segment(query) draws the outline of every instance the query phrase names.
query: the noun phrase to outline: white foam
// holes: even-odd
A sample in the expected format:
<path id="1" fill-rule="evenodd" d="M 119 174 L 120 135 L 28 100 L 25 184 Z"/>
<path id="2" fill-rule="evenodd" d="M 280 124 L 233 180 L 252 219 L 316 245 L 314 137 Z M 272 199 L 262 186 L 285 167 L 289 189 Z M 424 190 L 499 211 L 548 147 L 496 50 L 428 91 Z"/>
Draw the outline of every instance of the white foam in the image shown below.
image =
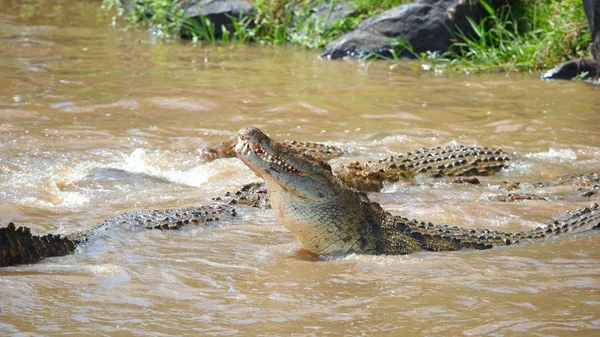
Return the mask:
<path id="1" fill-rule="evenodd" d="M 86 204 L 90 202 L 90 198 L 88 196 L 78 192 L 60 192 L 56 194 L 61 201 L 61 206 L 65 207 L 80 206 Z"/>
<path id="2" fill-rule="evenodd" d="M 550 148 L 547 152 L 530 153 L 525 155 L 525 157 L 532 158 L 540 159 L 552 162 L 554 162 L 558 159 L 560 161 L 571 161 L 577 159 L 577 155 L 573 150 L 569 149 L 560 149 Z"/>
<path id="3" fill-rule="evenodd" d="M 209 181 L 223 177 L 228 175 L 232 175 L 246 168 L 239 160 L 232 158 L 224 159 L 220 159 L 207 163 L 200 164 L 189 169 L 178 169 L 186 165 L 173 164 L 175 158 L 166 154 L 163 155 L 149 154 L 145 149 L 139 148 L 134 150 L 131 154 L 122 156 L 122 160 L 104 166 L 107 168 L 119 169 L 131 173 L 143 174 L 162 179 L 175 183 L 196 187 L 204 185 Z"/>

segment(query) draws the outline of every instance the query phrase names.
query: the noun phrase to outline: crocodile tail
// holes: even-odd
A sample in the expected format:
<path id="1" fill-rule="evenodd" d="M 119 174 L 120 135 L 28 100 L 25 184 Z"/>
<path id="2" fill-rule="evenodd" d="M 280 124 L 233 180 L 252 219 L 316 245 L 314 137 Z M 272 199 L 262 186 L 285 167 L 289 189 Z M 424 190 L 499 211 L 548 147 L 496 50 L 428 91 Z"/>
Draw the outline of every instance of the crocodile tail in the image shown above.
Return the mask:
<path id="1" fill-rule="evenodd" d="M 556 220 L 552 223 L 544 227 L 539 227 L 531 231 L 520 233 L 518 237 L 524 240 L 534 239 L 548 237 L 557 237 L 581 232 L 592 229 L 600 228 L 600 210 L 597 203 L 593 203 L 590 207 L 586 207 L 572 212 L 568 212 L 562 215 L 560 220 Z"/>
<path id="2" fill-rule="evenodd" d="M 369 192 L 377 192 L 381 190 L 385 182 L 391 183 L 404 180 L 410 180 L 418 175 L 438 178 L 443 177 L 486 176 L 494 174 L 507 166 L 510 159 L 509 155 L 501 150 L 482 147 L 453 146 L 449 147 L 425 148 L 396 156 L 391 156 L 376 162 L 368 162 L 364 164 L 353 162 L 339 165 L 334 168 L 336 176 L 347 185 L 360 191 Z"/>
<path id="3" fill-rule="evenodd" d="M 415 220 L 409 221 L 403 220 L 408 225 L 402 230 L 414 238 L 435 238 L 437 242 L 449 242 L 453 246 L 457 248 L 476 249 L 482 250 L 491 248 L 495 246 L 503 246 L 510 245 L 522 242 L 539 241 L 550 238 L 563 236 L 568 234 L 577 233 L 592 229 L 600 228 L 600 209 L 598 209 L 598 204 L 592 204 L 591 206 L 563 214 L 560 219 L 546 226 L 537 228 L 530 231 L 519 232 L 515 233 L 495 231 L 487 229 L 480 229 L 446 225 L 440 226 L 425 222 Z M 430 247 L 423 247 L 427 250 L 439 250 L 434 248 L 443 246 L 438 245 Z M 443 250 L 454 250 L 452 249 L 440 249 Z"/>
<path id="4" fill-rule="evenodd" d="M 26 227 L 15 227 L 14 223 L 10 222 L 6 227 L 0 228 L 0 267 L 10 266 L 20 264 L 27 264 L 36 262 L 46 257 L 59 256 L 67 255 L 75 250 L 77 246 L 77 242 L 69 239 L 60 235 L 47 234 L 42 236 L 32 235 L 30 229 Z"/>
<path id="5" fill-rule="evenodd" d="M 426 148 L 405 154 L 402 160 L 406 166 L 417 174 L 422 174 L 437 177 L 468 176 L 486 176 L 494 174 L 507 166 L 510 159 L 509 155 L 505 152 L 499 149 L 483 147 L 450 146 L 443 148 L 439 147 L 435 148 Z"/>
<path id="6" fill-rule="evenodd" d="M 527 231 L 515 233 L 500 232 L 485 230 L 476 230 L 476 234 L 471 233 L 464 241 L 461 246 L 465 248 L 490 248 L 494 246 L 510 245 L 522 242 L 540 241 L 550 238 L 563 236 L 569 234 L 573 234 L 600 227 L 600 211 L 597 204 L 593 204 L 591 207 L 587 207 L 566 213 L 560 216 L 561 220 L 556 220 L 552 223 L 546 226 Z"/>

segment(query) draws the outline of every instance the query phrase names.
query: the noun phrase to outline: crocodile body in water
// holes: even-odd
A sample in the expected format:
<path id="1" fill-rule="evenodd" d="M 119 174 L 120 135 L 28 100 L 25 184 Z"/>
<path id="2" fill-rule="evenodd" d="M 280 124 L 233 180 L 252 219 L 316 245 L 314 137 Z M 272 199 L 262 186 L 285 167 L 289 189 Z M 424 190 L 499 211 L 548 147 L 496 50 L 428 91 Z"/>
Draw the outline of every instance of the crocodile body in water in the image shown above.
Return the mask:
<path id="1" fill-rule="evenodd" d="M 235 150 L 239 158 L 251 169 L 265 180 L 274 214 L 280 223 L 294 234 L 304 249 L 319 255 L 336 253 L 405 254 L 421 251 L 451 251 L 463 248 L 486 249 L 499 245 L 509 245 L 525 241 L 534 241 L 595 228 L 600 225 L 600 211 L 597 204 L 567 214 L 564 219 L 527 232 L 513 233 L 453 226 L 440 226 L 392 215 L 384 211 L 379 204 L 370 201 L 366 195 L 349 187 L 332 173 L 331 167 L 327 163 L 297 151 L 271 139 L 257 128 L 249 127 L 240 130 Z"/>
<path id="2" fill-rule="evenodd" d="M 33 235 L 27 227 L 17 227 L 12 223 L 0 230 L 0 266 L 5 266 L 35 262 L 45 257 L 65 255 L 74 251 L 80 242 L 87 241 L 89 237 L 106 229 L 119 226 L 138 226 L 162 230 L 176 229 L 189 224 L 202 224 L 216 222 L 235 217 L 236 212 L 232 205 L 256 207 L 262 208 L 269 207 L 269 197 L 263 183 L 253 183 L 244 186 L 236 192 L 215 199 L 212 205 L 167 210 L 143 211 L 123 214 L 99 223 L 88 229 L 65 235 Z M 455 177 L 493 174 L 506 166 L 509 159 L 508 155 L 500 150 L 477 147 L 454 147 L 424 149 L 384 159 L 377 162 L 361 164 L 357 162 L 335 166 L 333 171 L 336 177 L 330 177 L 331 181 L 342 186 L 345 192 L 352 191 L 347 186 L 363 191 L 379 191 L 384 183 L 410 179 L 416 176 Z M 341 150 L 330 146 L 313 143 L 288 142 L 284 145 L 271 140 L 259 131 L 255 131 L 263 141 L 276 147 L 286 154 L 301 160 L 317 163 L 321 170 L 331 173 L 330 166 L 322 161 L 341 155 Z M 397 222 L 397 235 L 404 233 L 411 227 L 415 237 L 419 233 L 425 237 L 432 236 L 427 247 L 433 250 L 434 243 L 448 249 L 468 246 L 467 241 L 463 239 L 462 244 L 453 243 L 451 248 L 443 239 L 437 239 L 438 234 L 431 232 L 439 227 L 404 219 L 404 223 Z M 366 195 L 353 193 L 360 201 L 361 216 L 390 218 L 376 204 L 368 202 Z M 445 232 L 458 236 L 465 233 L 452 227 L 443 227 Z M 477 179 L 451 178 L 450 182 L 478 183 Z M 226 156 L 230 156 L 231 143 L 223 143 L 221 147 Z M 488 247 L 480 241 L 472 241 L 471 246 Z M 586 217 L 586 211 L 581 214 L 572 216 L 572 220 L 578 217 Z M 383 252 L 392 253 L 391 250 L 380 250 L 374 249 L 373 253 Z M 278 160 L 277 154 L 273 154 L 270 160 Z M 482 230 L 475 230 L 474 234 L 481 234 Z M 338 214 L 339 219 L 343 219 L 346 215 Z M 317 169 L 315 177 L 322 175 Z M 372 233 L 371 237 L 382 233 Z M 410 251 L 418 250 L 414 246 Z M 349 237 L 354 234 L 349 230 Z M 276 216 L 279 209 L 275 207 Z"/>
<path id="3" fill-rule="evenodd" d="M 65 235 L 55 235 L 49 234 L 40 236 L 31 234 L 30 228 L 24 227 L 17 227 L 12 223 L 0 229 L 0 267 L 22 264 L 34 263 L 46 257 L 66 255 L 73 252 L 80 243 L 87 241 L 90 237 L 110 228 L 122 226 L 140 226 L 151 229 L 172 230 L 188 224 L 199 225 L 225 220 L 236 216 L 236 210 L 231 206 L 219 204 L 213 204 L 204 206 L 175 209 L 148 211 L 140 211 L 122 214 L 99 223 L 90 228 Z"/>
<path id="4" fill-rule="evenodd" d="M 353 162 L 332 166 L 335 176 L 349 186 L 365 192 L 376 192 L 381 190 L 385 183 L 391 183 L 403 180 L 412 180 L 415 176 L 448 177 L 486 176 L 497 172 L 506 167 L 510 159 L 509 155 L 501 150 L 482 147 L 448 146 L 449 147 L 426 148 L 403 154 L 388 157 L 375 162 L 368 162 L 364 164 Z M 283 145 L 301 154 L 307 155 L 319 160 L 327 161 L 340 156 L 345 152 L 341 149 L 330 145 L 308 142 L 284 141 Z M 224 142 L 217 146 L 203 149 L 202 153 L 205 160 L 231 157 L 235 156 L 234 148 L 235 142 Z"/>

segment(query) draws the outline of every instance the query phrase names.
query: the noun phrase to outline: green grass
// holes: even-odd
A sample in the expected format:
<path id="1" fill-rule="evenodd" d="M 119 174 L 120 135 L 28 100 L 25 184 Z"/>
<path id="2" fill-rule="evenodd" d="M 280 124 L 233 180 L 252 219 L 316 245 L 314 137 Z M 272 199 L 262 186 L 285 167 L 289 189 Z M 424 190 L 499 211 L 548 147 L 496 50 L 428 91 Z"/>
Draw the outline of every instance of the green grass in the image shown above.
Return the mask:
<path id="1" fill-rule="evenodd" d="M 329 0 L 298 0 L 294 1 L 276 0 L 253 0 L 259 12 L 265 14 L 254 19 L 255 27 L 249 40 L 261 42 L 268 42 L 279 44 L 290 42 L 310 49 L 321 48 L 331 41 L 336 39 L 353 28 L 365 19 L 402 4 L 412 2 L 411 0 L 351 0 L 347 1 L 355 10 L 353 15 L 338 20 L 327 26 L 321 19 L 309 20 L 311 11 L 320 4 L 327 4 L 333 11 L 333 4 L 341 1 Z M 289 27 L 291 22 L 294 27 Z"/>
<path id="2" fill-rule="evenodd" d="M 439 56 L 429 55 L 423 58 L 430 69 L 468 72 L 491 71 L 531 71 L 551 68 L 568 60 L 589 55 L 590 36 L 582 3 L 578 0 L 551 1 L 547 0 L 520 1 L 516 6 L 495 9 L 485 5 L 491 16 L 478 23 L 470 21 L 474 35 L 459 34 L 451 50 Z"/>
<path id="3" fill-rule="evenodd" d="M 308 20 L 312 9 L 322 3 L 331 5 L 336 1 L 330 0 L 254 0 L 254 4 L 257 9 L 255 16 L 243 19 L 233 18 L 234 26 L 230 31 L 226 31 L 219 40 L 230 42 L 254 42 L 264 44 L 280 44 L 291 43 L 313 49 L 322 47 L 333 40 L 354 28 L 358 23 L 367 18 L 404 3 L 410 2 L 410 0 L 347 0 L 356 9 L 354 15 L 337 21 L 328 26 L 320 20 Z M 199 22 L 186 18 L 178 0 L 132 0 L 131 10 L 125 10 L 123 5 L 126 0 L 104 0 L 103 5 L 106 9 L 117 8 L 119 17 L 124 19 L 126 29 L 150 29 L 159 35 L 167 37 L 186 37 L 197 43 L 203 41 L 216 42 L 215 28 L 210 21 L 204 19 Z"/>
<path id="4" fill-rule="evenodd" d="M 514 7 L 491 8 L 485 1 L 481 1 L 491 14 L 481 22 L 471 22 L 473 34 L 458 33 L 451 49 L 441 55 L 428 54 L 418 55 L 427 68 L 439 71 L 467 72 L 490 71 L 523 71 L 547 69 L 567 60 L 589 55 L 590 36 L 581 0 L 523 0 L 514 2 Z M 331 5 L 332 0 L 253 0 L 257 10 L 255 16 L 242 19 L 233 18 L 233 28 L 225 32 L 218 40 L 230 43 L 243 42 L 253 42 L 263 44 L 282 44 L 291 43 L 309 48 L 320 48 L 352 29 L 362 20 L 412 0 L 348 0 L 356 10 L 353 15 L 328 25 L 321 21 L 308 19 L 314 6 L 324 3 Z M 213 43 L 218 42 L 213 24 L 207 19 L 196 21 L 186 18 L 178 0 L 131 0 L 130 10 L 123 10 L 122 0 L 104 0 L 104 6 L 108 8 L 115 7 L 126 24 L 126 28 L 151 29 L 157 34 L 170 38 L 187 37 L 196 43 L 208 42 Z"/>
<path id="5" fill-rule="evenodd" d="M 132 0 L 131 8 L 126 9 L 124 5 L 127 1 L 123 0 L 103 0 L 103 7 L 109 9 L 116 8 L 119 17 L 123 17 L 126 23 L 126 29 L 145 28 L 150 28 L 156 33 L 168 37 L 174 34 L 178 34 L 183 30 L 186 25 L 185 13 L 179 6 L 179 1 L 167 0 L 138 1 Z"/>

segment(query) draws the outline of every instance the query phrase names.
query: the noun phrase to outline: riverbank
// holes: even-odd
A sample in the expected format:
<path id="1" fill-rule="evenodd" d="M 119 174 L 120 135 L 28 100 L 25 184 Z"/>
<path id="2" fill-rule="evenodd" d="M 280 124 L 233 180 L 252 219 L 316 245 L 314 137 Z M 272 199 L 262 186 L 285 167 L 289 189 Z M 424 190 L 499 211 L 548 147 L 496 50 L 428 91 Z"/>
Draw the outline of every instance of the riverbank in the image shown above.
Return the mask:
<path id="1" fill-rule="evenodd" d="M 411 5 L 411 0 L 392 0 L 380 1 L 364 0 L 332 1 L 327 0 L 297 1 L 272 0 L 236 1 L 190 1 L 156 0 L 146 1 L 104 0 L 104 6 L 109 9 L 116 8 L 127 29 L 152 29 L 155 33 L 168 39 L 188 38 L 194 44 L 225 43 L 295 44 L 311 49 L 326 48 L 325 57 L 384 58 L 393 61 L 406 57 L 421 59 L 427 69 L 440 71 L 477 72 L 484 71 L 542 71 L 567 61 L 590 55 L 590 35 L 582 2 L 575 0 L 556 1 L 542 0 L 514 1 L 421 1 Z M 355 30 L 360 30 L 356 35 L 366 35 L 359 29 L 373 22 L 380 25 L 392 14 L 397 15 L 387 21 L 398 21 L 398 15 L 405 15 L 407 5 L 417 13 L 427 12 L 410 32 L 424 27 L 423 20 L 438 22 L 441 14 L 446 22 L 438 24 L 447 36 L 447 40 L 424 46 L 415 45 L 424 40 L 423 35 L 412 38 L 404 31 L 384 36 L 364 36 L 365 42 L 348 37 Z M 343 42 L 351 41 L 352 47 L 342 46 L 340 50 L 327 53 L 340 37 Z M 435 28 L 426 27 L 426 32 L 437 40 L 441 34 Z M 219 9 L 200 7 L 199 3 L 210 3 L 210 6 L 225 5 Z M 381 39 L 381 45 L 362 47 L 361 43 L 372 44 Z M 429 13 L 438 8 L 442 8 L 437 17 Z M 448 34 L 447 25 L 457 28 Z M 397 28 L 387 26 L 383 29 L 393 30 Z M 402 11 L 395 10 L 405 4 Z"/>

